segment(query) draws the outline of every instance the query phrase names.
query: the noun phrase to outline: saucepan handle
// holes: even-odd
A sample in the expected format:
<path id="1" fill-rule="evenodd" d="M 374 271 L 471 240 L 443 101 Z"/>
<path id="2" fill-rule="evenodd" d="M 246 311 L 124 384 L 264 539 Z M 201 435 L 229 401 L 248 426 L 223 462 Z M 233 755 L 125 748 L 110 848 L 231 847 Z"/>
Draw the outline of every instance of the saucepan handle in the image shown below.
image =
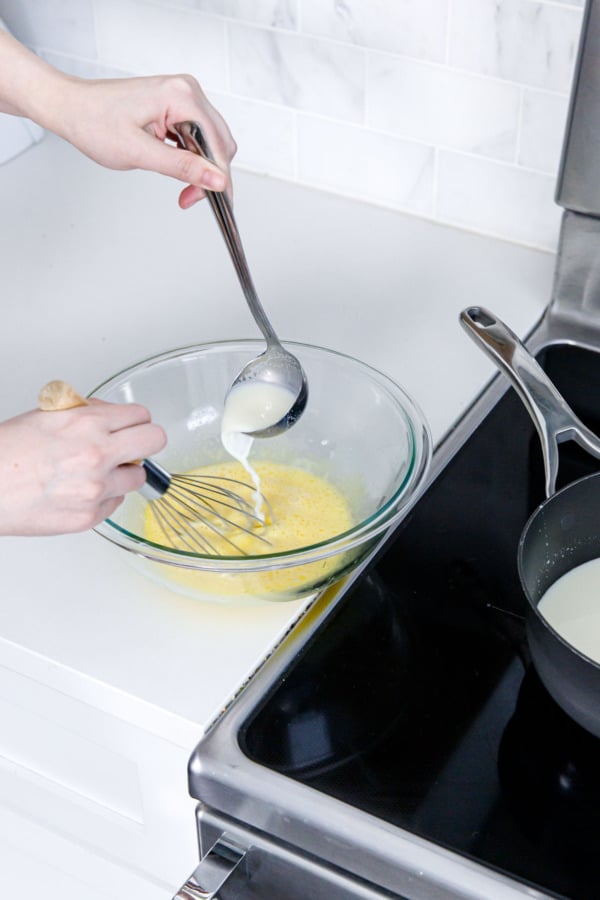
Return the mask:
<path id="1" fill-rule="evenodd" d="M 527 409 L 536 427 L 541 442 L 545 466 L 546 482 L 546 496 L 551 496 L 555 490 L 559 464 L 558 443 L 565 440 L 575 440 L 586 450 L 596 457 L 600 457 L 600 440 L 575 414 L 539 364 L 509 327 L 488 310 L 478 306 L 464 309 L 460 315 L 461 324 L 480 347 L 508 377 Z"/>

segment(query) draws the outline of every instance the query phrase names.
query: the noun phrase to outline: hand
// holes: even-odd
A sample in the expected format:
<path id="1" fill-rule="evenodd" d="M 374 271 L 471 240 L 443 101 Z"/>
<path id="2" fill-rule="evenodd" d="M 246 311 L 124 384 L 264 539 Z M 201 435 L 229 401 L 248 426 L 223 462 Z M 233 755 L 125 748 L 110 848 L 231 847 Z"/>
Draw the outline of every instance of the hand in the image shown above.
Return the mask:
<path id="1" fill-rule="evenodd" d="M 69 79 L 63 87 L 62 118 L 59 133 L 80 150 L 98 163 L 114 169 L 140 168 L 171 176 L 189 185 L 180 194 L 179 203 L 182 208 L 188 208 L 205 195 L 205 189 L 231 192 L 230 163 L 237 148 L 225 121 L 207 99 L 197 81 L 189 75 L 179 75 L 92 81 Z M 216 161 L 215 166 L 192 152 L 165 142 L 169 138 L 174 141 L 173 125 L 186 120 L 198 121 Z"/>
<path id="2" fill-rule="evenodd" d="M 204 189 L 231 192 L 230 163 L 237 149 L 226 123 L 207 99 L 196 79 L 189 75 L 174 75 L 98 80 L 86 80 L 65 75 L 34 54 L 0 27 L 0 111 L 27 117 L 64 138 L 96 162 L 114 169 L 146 169 L 173 177 L 189 185 L 180 194 L 180 207 L 187 208 L 206 195 Z M 214 166 L 191 152 L 164 142 L 172 133 L 173 124 L 192 119 L 200 124 L 216 161 Z"/>
<path id="3" fill-rule="evenodd" d="M 160 452 L 167 440 L 161 427 L 151 423 L 149 411 L 137 404 L 113 404 L 92 400 L 88 406 L 55 412 L 30 411 L 0 424 L 0 535 L 47 535 L 81 531 L 91 528 L 112 514 L 122 501 L 127 492 L 139 489 L 146 482 L 143 467 L 130 462 Z"/>

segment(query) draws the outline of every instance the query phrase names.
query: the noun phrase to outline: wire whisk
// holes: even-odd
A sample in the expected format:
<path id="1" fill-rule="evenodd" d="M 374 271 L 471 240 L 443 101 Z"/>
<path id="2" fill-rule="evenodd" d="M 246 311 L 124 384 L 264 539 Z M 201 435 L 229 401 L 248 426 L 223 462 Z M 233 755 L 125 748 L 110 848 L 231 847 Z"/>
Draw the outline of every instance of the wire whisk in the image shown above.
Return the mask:
<path id="1" fill-rule="evenodd" d="M 213 475 L 170 474 L 153 460 L 147 459 L 142 462 L 147 478 L 146 483 L 140 492 L 150 503 L 149 508 L 157 525 L 169 544 L 192 552 L 222 554 L 221 542 L 241 555 L 248 555 L 248 550 L 240 544 L 239 537 L 244 534 L 268 547 L 271 543 L 259 530 L 271 521 L 272 516 L 270 507 L 263 495 L 258 493 L 254 485 L 230 477 Z"/>
<path id="2" fill-rule="evenodd" d="M 267 500 L 257 489 L 255 485 L 225 476 L 206 474 L 172 474 L 151 458 L 138 461 L 146 473 L 146 482 L 139 492 L 149 503 L 149 509 L 167 545 L 194 553 L 224 555 L 220 544 L 240 555 L 249 555 L 250 551 L 239 541 L 245 534 L 256 547 L 271 545 L 269 541 L 260 530 L 272 520 L 272 513 Z M 48 383 L 41 389 L 38 399 L 39 409 L 46 411 L 56 411 L 88 405 L 88 401 L 64 381 L 56 380 Z"/>

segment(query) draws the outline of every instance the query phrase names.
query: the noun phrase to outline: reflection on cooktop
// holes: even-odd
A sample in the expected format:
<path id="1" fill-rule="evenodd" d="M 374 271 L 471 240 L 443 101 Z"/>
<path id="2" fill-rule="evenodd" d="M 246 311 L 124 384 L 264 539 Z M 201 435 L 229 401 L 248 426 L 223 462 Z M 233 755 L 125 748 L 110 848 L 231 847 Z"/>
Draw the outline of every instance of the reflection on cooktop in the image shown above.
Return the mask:
<path id="1" fill-rule="evenodd" d="M 516 709 L 502 736 L 499 749 L 499 771 L 504 797 L 511 812 L 541 860 L 554 859 L 560 871 L 572 873 L 561 889 L 573 896 L 598 896 L 598 849 L 600 841 L 600 741 L 570 719 L 549 696 L 534 670 L 530 668 L 520 688 Z M 592 894 L 586 894 L 586 883 L 596 885 Z"/>
<path id="2" fill-rule="evenodd" d="M 449 463 L 357 584 L 345 597 L 241 731 L 241 746 L 250 758 L 372 814 L 555 895 L 584 900 L 600 897 L 600 863 L 593 860 L 600 838 L 600 742 L 583 732 L 554 704 L 532 670 L 527 649 L 523 617 L 525 602 L 518 578 L 516 555 L 520 533 L 532 509 L 543 499 L 543 466 L 537 435 L 521 403 L 511 389 Z M 573 347 L 550 347 L 541 361 L 578 414 L 596 431 L 600 429 L 591 398 L 600 396 L 600 360 L 595 354 Z M 565 444 L 561 450 L 560 484 L 567 483 L 599 466 L 575 446 Z"/>

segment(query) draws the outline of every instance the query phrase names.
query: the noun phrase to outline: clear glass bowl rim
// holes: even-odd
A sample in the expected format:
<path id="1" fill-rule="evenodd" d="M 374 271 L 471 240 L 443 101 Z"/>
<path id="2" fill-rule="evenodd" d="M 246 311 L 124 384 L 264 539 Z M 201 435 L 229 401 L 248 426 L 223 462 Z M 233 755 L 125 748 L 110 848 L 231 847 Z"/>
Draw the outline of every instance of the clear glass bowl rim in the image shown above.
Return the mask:
<path id="1" fill-rule="evenodd" d="M 411 454 L 406 475 L 390 499 L 380 508 L 347 531 L 325 541 L 293 550 L 276 553 L 244 556 L 204 555 L 166 547 L 147 540 L 129 531 L 109 518 L 95 526 L 94 531 L 111 542 L 128 551 L 152 561 L 187 569 L 225 573 L 242 573 L 257 572 L 309 564 L 351 550 L 375 538 L 393 525 L 407 512 L 419 495 L 430 466 L 432 454 L 432 440 L 429 426 L 419 406 L 403 388 L 384 372 L 346 353 L 317 345 L 300 342 L 282 341 L 283 345 L 293 352 L 303 349 L 342 359 L 363 370 L 369 377 L 387 390 L 401 406 L 407 426 Z M 173 349 L 147 357 L 121 370 L 103 381 L 88 394 L 89 398 L 98 396 L 107 388 L 143 369 L 189 355 L 225 351 L 229 348 L 237 350 L 246 349 L 253 351 L 256 355 L 264 349 L 264 340 L 247 338 L 197 343 Z"/>

